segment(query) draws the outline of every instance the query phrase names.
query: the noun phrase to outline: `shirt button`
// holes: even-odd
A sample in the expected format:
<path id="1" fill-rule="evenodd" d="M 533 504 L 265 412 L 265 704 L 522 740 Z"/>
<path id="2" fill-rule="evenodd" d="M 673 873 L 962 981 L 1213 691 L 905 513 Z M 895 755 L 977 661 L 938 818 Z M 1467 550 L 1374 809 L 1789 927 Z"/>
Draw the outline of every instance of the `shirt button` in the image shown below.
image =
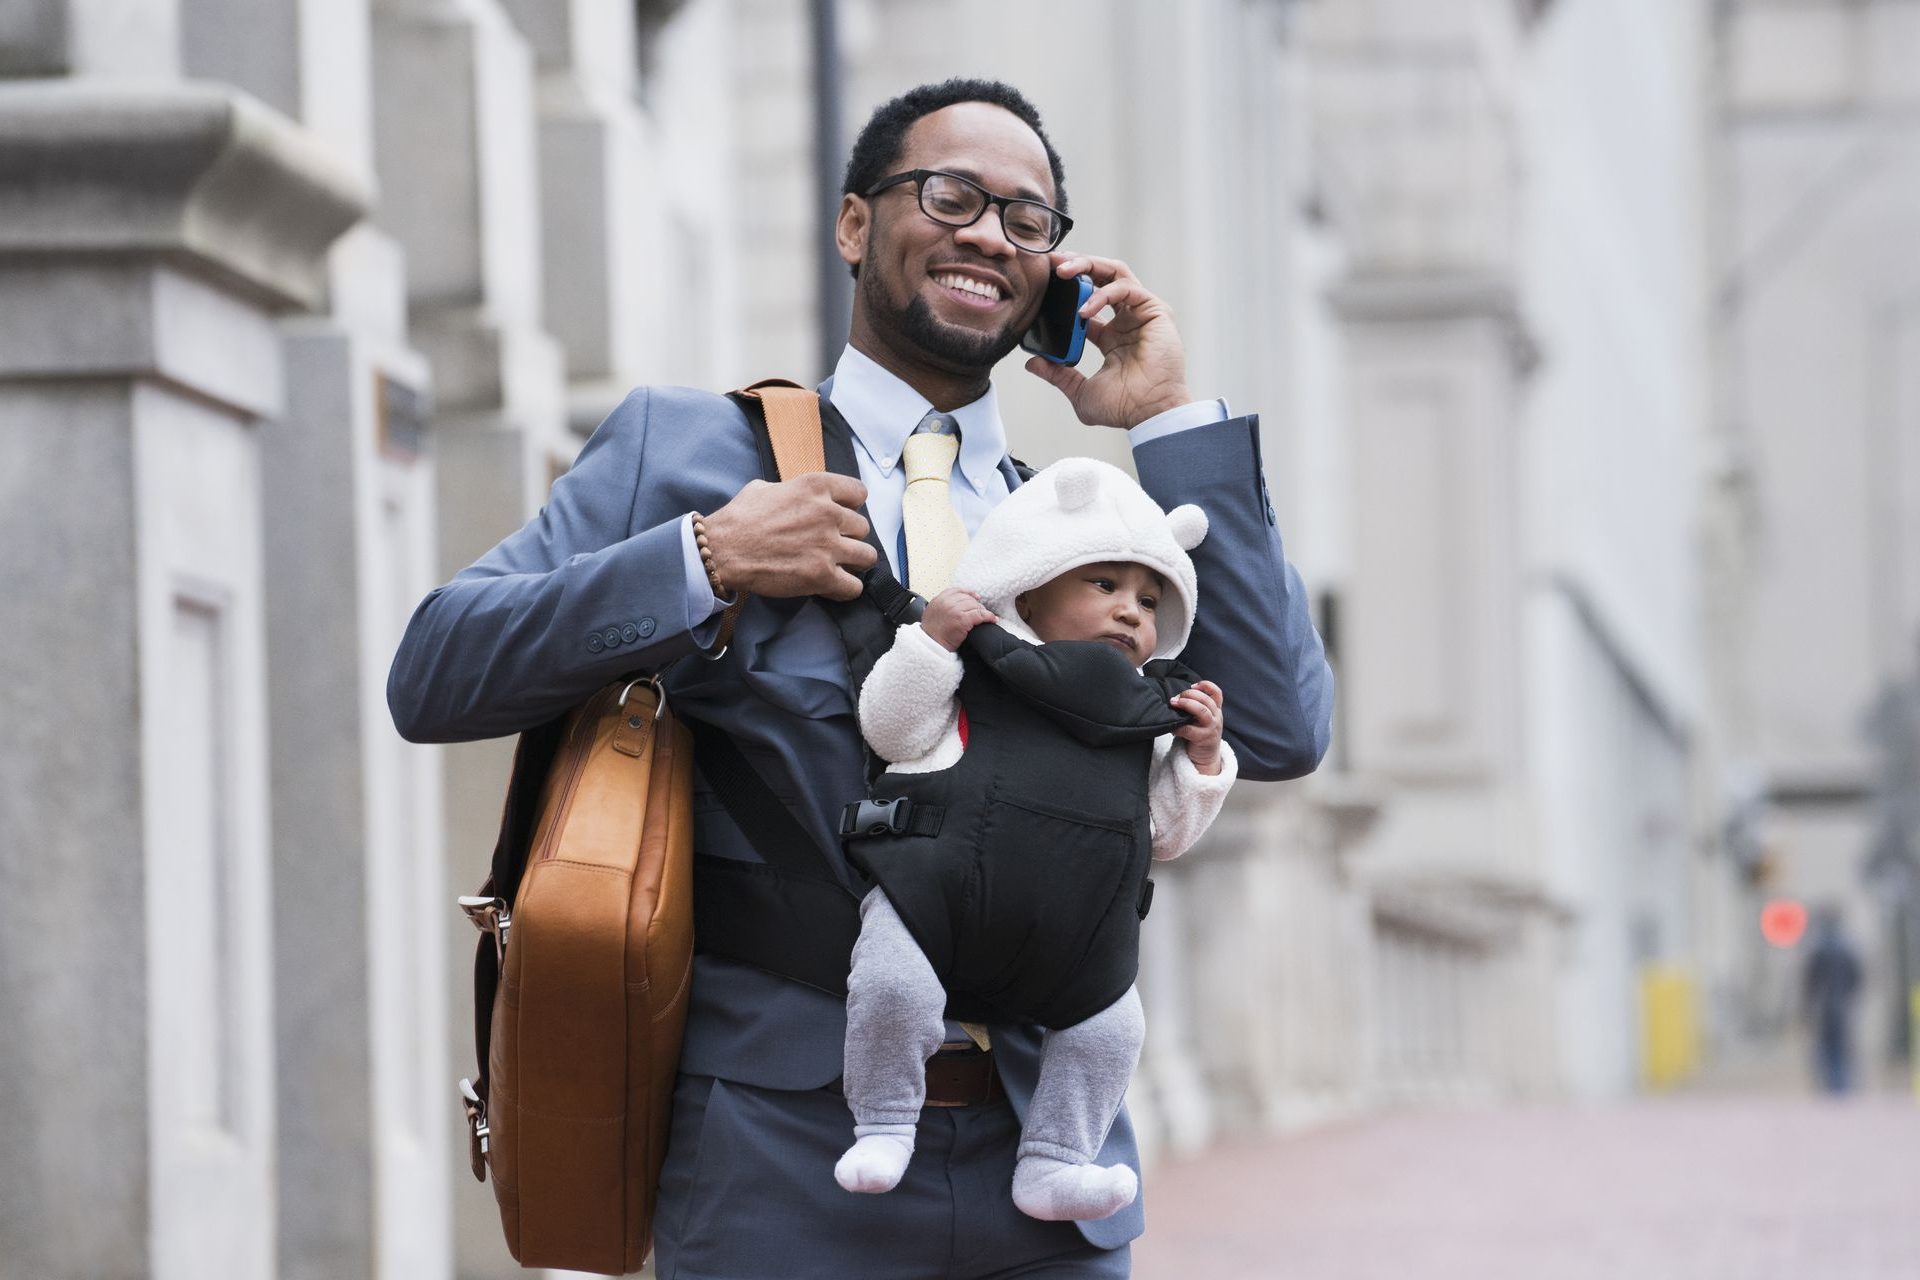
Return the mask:
<path id="1" fill-rule="evenodd" d="M 643 638 L 652 636 L 656 629 L 655 621 L 650 617 L 643 617 L 638 624 L 638 635 Z"/>
<path id="2" fill-rule="evenodd" d="M 624 643 L 632 643 L 639 637 L 639 631 L 634 624 L 630 623 L 624 625 L 621 629 L 621 638 Z"/>
<path id="3" fill-rule="evenodd" d="M 599 633 L 592 633 L 587 640 L 587 647 L 590 652 L 597 653 L 602 651 L 605 647 L 604 642 Z"/>
<path id="4" fill-rule="evenodd" d="M 616 628 L 611 626 L 602 633 L 602 637 L 607 647 L 616 647 L 622 643 L 620 631 Z"/>

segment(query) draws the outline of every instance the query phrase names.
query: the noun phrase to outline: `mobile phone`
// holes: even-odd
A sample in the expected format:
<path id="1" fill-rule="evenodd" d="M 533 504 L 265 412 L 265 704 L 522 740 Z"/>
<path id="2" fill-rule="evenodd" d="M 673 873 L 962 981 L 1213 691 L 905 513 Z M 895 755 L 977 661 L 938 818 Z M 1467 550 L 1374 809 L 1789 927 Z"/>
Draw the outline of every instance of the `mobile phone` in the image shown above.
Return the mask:
<path id="1" fill-rule="evenodd" d="M 1084 350 L 1087 321 L 1079 315 L 1079 310 L 1093 294 L 1094 286 L 1090 276 L 1082 274 L 1068 279 L 1055 275 L 1050 278 L 1041 306 L 1033 324 L 1021 341 L 1022 349 L 1058 364 L 1075 365 L 1080 359 Z"/>

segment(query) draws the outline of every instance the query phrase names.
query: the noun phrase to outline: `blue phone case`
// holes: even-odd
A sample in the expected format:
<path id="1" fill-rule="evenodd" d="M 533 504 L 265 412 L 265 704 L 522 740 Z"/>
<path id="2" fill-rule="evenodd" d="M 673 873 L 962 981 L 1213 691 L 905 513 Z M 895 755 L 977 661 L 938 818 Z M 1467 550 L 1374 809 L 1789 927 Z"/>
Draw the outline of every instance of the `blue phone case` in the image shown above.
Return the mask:
<path id="1" fill-rule="evenodd" d="M 1083 274 L 1076 277 L 1077 295 L 1074 305 L 1074 321 L 1067 350 L 1064 355 L 1057 356 L 1028 345 L 1026 337 L 1022 338 L 1022 349 L 1057 364 L 1076 365 L 1084 352 L 1087 319 L 1079 315 L 1079 310 L 1091 296 L 1094 288 L 1091 278 Z"/>

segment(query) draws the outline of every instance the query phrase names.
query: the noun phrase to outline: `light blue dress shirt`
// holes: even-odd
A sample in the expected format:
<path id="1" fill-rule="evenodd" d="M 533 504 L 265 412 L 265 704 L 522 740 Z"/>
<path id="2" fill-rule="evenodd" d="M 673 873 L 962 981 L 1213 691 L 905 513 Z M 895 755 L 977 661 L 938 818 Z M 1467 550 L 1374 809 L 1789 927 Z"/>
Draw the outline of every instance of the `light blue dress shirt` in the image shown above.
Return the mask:
<path id="1" fill-rule="evenodd" d="M 893 560 L 898 538 L 906 479 L 898 461 L 905 440 L 933 405 L 903 380 L 850 345 L 844 349 L 831 380 L 830 400 L 854 432 L 860 477 L 868 490 L 867 511 L 877 538 Z M 961 448 L 950 483 L 950 498 L 970 536 L 1009 490 L 998 463 L 1007 453 L 1006 436 L 992 385 L 981 398 L 952 411 L 960 426 Z M 1229 419 L 1224 398 L 1194 402 L 1160 414 L 1128 430 L 1133 448 L 1184 430 Z M 682 547 L 686 567 L 688 626 L 690 630 L 732 603 L 713 594 L 698 552 L 690 514 L 682 523 Z"/>

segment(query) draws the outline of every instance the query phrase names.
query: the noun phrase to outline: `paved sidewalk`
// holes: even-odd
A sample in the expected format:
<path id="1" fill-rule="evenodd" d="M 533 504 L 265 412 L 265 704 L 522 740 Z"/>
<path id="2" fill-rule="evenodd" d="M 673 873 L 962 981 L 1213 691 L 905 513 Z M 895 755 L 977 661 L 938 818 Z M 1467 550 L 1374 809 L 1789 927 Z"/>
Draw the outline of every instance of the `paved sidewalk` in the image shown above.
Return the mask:
<path id="1" fill-rule="evenodd" d="M 1148 1232 L 1134 1250 L 1137 1280 L 1920 1280 L 1920 1107 L 1910 1097 L 1884 1095 L 1833 1102 L 1813 1098 L 1685 1096 L 1590 1108 L 1523 1108 L 1387 1115 L 1285 1139 L 1226 1145 L 1195 1161 L 1162 1163 L 1147 1173 Z"/>

